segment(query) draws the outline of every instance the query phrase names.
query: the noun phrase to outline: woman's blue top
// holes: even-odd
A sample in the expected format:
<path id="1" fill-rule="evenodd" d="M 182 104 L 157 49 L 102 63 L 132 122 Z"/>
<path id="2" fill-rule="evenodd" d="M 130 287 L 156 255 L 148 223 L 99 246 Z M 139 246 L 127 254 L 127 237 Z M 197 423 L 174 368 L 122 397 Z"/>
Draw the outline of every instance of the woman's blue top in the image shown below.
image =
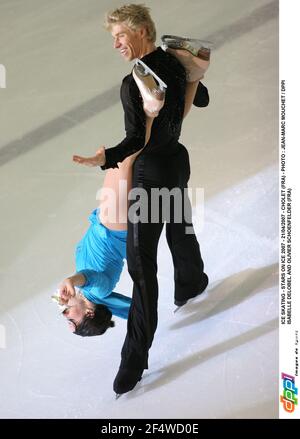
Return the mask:
<path id="1" fill-rule="evenodd" d="M 80 288 L 87 299 L 94 303 L 106 305 L 114 315 L 127 319 L 131 301 L 129 297 L 113 292 L 113 290 L 120 278 L 126 256 L 126 245 L 127 231 L 117 231 L 111 230 L 102 225 L 99 218 L 100 209 L 95 209 L 89 217 L 91 225 L 84 236 L 78 244 L 76 248 L 76 271 L 83 274 L 86 279 L 86 283 Z"/>

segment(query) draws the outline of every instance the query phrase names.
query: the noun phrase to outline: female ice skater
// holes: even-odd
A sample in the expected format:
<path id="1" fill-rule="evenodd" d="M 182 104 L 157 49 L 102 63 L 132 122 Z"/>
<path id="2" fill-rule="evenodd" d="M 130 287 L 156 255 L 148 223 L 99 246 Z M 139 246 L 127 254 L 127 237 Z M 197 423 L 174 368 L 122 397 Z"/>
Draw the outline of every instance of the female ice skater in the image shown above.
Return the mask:
<path id="1" fill-rule="evenodd" d="M 66 319 L 71 330 L 75 335 L 88 336 L 101 335 L 110 327 L 114 326 L 112 315 L 127 319 L 131 301 L 129 297 L 113 292 L 121 274 L 126 256 L 128 193 L 131 188 L 132 174 L 132 164 L 140 151 L 125 159 L 118 168 L 107 170 L 101 191 L 99 208 L 94 210 L 89 218 L 91 225 L 82 239 L 76 247 L 76 273 L 63 281 L 59 288 L 59 293 L 56 299 L 63 308 L 63 314 Z M 150 132 L 153 119 L 146 117 L 146 123 L 147 127 L 145 141 L 145 145 L 150 137 Z M 74 156 L 73 161 L 80 162 L 79 156 Z M 100 147 L 96 155 L 101 153 Z"/>

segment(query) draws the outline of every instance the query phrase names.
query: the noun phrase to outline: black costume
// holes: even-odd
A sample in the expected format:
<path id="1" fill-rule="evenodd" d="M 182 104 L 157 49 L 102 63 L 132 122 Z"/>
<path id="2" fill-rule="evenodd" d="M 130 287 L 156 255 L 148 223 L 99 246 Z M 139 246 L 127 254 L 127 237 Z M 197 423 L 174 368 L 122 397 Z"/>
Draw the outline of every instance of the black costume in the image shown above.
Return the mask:
<path id="1" fill-rule="evenodd" d="M 207 277 L 203 271 L 203 264 L 198 243 L 194 232 L 186 234 L 186 226 L 192 228 L 190 203 L 184 190 L 187 186 L 190 174 L 189 156 L 185 147 L 178 142 L 181 130 L 185 101 L 186 75 L 184 68 L 176 58 L 160 48 L 141 58 L 167 85 L 165 103 L 158 116 L 153 121 L 150 140 L 133 164 L 133 188 L 144 188 L 148 194 L 148 208 L 149 222 L 128 223 L 127 250 L 128 269 L 134 283 L 132 301 L 128 320 L 127 335 L 122 350 L 122 358 L 119 372 L 113 386 L 117 393 L 123 393 L 133 388 L 145 368 L 148 368 L 148 352 L 151 346 L 157 325 L 157 304 L 158 294 L 157 271 L 157 248 L 165 217 L 164 206 L 161 205 L 159 222 L 151 224 L 151 188 L 179 188 L 182 199 L 182 208 L 188 206 L 190 219 L 183 218 L 181 223 L 174 223 L 174 201 L 171 196 L 171 207 L 170 220 L 166 225 L 167 241 L 172 255 L 174 266 L 175 300 L 184 300 L 192 297 L 204 290 L 207 285 Z M 123 79 L 121 90 L 121 98 L 124 110 L 126 137 L 117 147 L 106 149 L 106 163 L 101 169 L 117 167 L 117 163 L 144 147 L 146 122 L 142 99 L 132 73 Z M 208 104 L 208 95 L 206 87 L 199 83 L 195 105 L 204 106 Z"/>

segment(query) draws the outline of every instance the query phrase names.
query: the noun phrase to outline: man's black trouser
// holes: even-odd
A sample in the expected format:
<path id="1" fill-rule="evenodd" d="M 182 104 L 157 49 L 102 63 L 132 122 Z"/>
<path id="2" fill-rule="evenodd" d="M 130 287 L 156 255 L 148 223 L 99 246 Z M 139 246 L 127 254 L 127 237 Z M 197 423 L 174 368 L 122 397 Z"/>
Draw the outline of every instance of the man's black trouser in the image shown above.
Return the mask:
<path id="1" fill-rule="evenodd" d="M 180 144 L 176 144 L 168 156 L 162 155 L 142 153 L 136 160 L 133 167 L 133 188 L 143 189 L 147 192 L 148 198 L 142 202 L 142 194 L 140 198 L 140 210 L 136 209 L 137 205 L 136 198 L 130 202 L 129 210 L 127 244 L 127 260 L 129 273 L 134 283 L 131 307 L 129 313 L 126 338 L 122 350 L 121 368 L 141 371 L 148 367 L 148 352 L 151 346 L 157 325 L 157 307 L 158 293 L 157 270 L 157 247 L 164 223 L 166 218 L 166 226 L 167 240 L 172 256 L 174 267 L 175 299 L 182 300 L 192 297 L 200 290 L 203 279 L 203 263 L 198 242 L 193 230 L 191 220 L 191 207 L 186 190 L 190 172 L 189 158 L 186 148 Z M 171 212 L 168 219 L 167 199 L 161 199 L 158 218 L 156 207 L 157 203 L 151 200 L 151 189 L 164 187 L 170 189 L 176 188 L 177 197 L 170 197 Z M 131 217 L 133 210 L 141 217 L 143 216 L 141 210 L 148 207 L 148 222 L 134 222 Z M 151 222 L 151 214 L 156 215 L 155 222 Z M 182 218 L 177 222 L 180 209 Z M 184 217 L 188 215 L 188 221 Z M 183 212 L 184 208 L 189 211 Z"/>

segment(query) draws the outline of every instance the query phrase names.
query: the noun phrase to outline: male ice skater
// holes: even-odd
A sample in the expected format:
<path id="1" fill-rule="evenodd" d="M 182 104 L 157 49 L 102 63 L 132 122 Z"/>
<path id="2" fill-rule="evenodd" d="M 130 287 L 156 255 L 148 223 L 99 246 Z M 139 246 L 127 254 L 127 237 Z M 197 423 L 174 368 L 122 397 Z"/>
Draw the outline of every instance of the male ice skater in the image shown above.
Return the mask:
<path id="1" fill-rule="evenodd" d="M 122 348 L 120 368 L 114 382 L 114 391 L 118 394 L 123 394 L 133 389 L 142 376 L 144 369 L 148 369 L 148 352 L 151 346 L 157 325 L 157 306 L 158 294 L 157 271 L 157 248 L 164 222 L 163 205 L 160 209 L 158 222 L 151 222 L 151 189 L 156 188 L 179 188 L 182 198 L 181 206 L 182 222 L 175 222 L 174 206 L 175 202 L 171 200 L 170 216 L 166 225 L 167 241 L 173 257 L 175 289 L 175 304 L 180 307 L 206 289 L 208 282 L 196 237 L 193 231 L 191 220 L 187 221 L 183 209 L 187 207 L 192 210 L 185 191 L 190 175 L 189 155 L 186 149 L 179 141 L 183 117 L 188 112 L 196 95 L 200 96 L 204 86 L 193 76 L 193 81 L 187 83 L 186 70 L 175 56 L 155 46 L 156 32 L 148 8 L 142 5 L 131 4 L 123 6 L 106 15 L 106 29 L 110 31 L 114 40 L 114 47 L 127 62 L 138 58 L 147 65 L 167 86 L 164 105 L 153 122 L 149 141 L 145 145 L 146 127 L 142 96 L 132 74 L 127 75 L 123 80 L 121 88 L 121 98 L 125 115 L 125 126 L 126 136 L 117 146 L 103 150 L 92 158 L 82 158 L 77 162 L 90 165 L 100 165 L 102 169 L 114 168 L 127 157 L 144 147 L 134 164 L 132 187 L 143 189 L 148 193 L 147 206 L 140 206 L 148 209 L 148 222 L 137 222 L 128 220 L 127 253 L 128 270 L 133 281 L 133 290 L 132 301 L 129 313 L 126 339 Z"/>

